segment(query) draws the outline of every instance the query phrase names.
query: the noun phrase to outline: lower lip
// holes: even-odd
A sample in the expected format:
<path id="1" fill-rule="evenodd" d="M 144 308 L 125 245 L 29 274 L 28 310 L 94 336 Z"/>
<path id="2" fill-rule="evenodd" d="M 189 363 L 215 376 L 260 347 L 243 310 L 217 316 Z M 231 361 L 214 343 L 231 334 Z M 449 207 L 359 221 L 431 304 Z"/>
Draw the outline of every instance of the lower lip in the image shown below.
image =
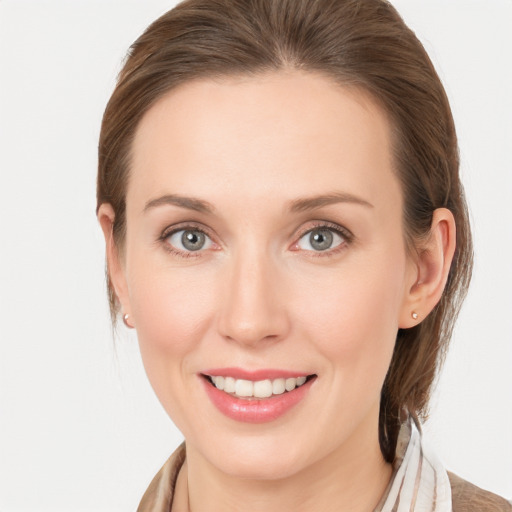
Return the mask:
<path id="1" fill-rule="evenodd" d="M 267 398 L 249 400 L 235 397 L 218 389 L 203 377 L 201 377 L 207 394 L 212 402 L 221 413 L 234 420 L 249 423 L 263 423 L 276 420 L 302 401 L 308 392 L 315 377 L 309 380 L 301 386 L 296 388 L 292 391 L 287 392 Z"/>

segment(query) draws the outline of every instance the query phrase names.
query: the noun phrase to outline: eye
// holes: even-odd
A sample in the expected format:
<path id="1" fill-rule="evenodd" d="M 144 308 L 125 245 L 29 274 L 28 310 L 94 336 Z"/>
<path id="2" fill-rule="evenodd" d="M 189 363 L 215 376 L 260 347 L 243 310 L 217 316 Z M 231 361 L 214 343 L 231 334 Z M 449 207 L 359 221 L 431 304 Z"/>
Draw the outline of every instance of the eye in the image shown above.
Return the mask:
<path id="1" fill-rule="evenodd" d="M 166 236 L 166 241 L 175 249 L 182 252 L 196 252 L 205 249 L 211 248 L 212 244 L 212 240 L 203 232 L 197 229 L 181 229 Z"/>
<path id="2" fill-rule="evenodd" d="M 297 244 L 297 247 L 304 250 L 320 252 L 336 248 L 345 242 L 345 239 L 334 229 L 326 227 L 319 227 L 311 230 L 304 234 L 299 240 Z"/>

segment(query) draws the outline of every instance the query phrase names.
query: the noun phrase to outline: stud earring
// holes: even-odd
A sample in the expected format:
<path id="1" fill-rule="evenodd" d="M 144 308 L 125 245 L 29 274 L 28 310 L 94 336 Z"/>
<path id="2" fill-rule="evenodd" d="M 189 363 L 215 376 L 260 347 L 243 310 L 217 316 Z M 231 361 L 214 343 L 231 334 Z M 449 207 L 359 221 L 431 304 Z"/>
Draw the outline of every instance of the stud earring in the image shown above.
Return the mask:
<path id="1" fill-rule="evenodd" d="M 134 326 L 128 323 L 129 314 L 124 314 L 122 318 L 125 325 L 127 327 L 133 330 Z"/>
<path id="2" fill-rule="evenodd" d="M 412 318 L 415 320 L 419 319 L 418 318 L 418 312 L 417 314 L 414 310 L 411 314 Z"/>

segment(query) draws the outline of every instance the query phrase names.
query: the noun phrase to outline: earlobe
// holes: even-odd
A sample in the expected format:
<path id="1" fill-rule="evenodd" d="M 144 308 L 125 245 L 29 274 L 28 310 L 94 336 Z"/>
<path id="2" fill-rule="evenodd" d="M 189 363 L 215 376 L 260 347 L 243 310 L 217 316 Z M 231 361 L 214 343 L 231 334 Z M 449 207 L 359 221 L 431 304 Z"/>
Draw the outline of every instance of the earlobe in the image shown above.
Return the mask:
<path id="1" fill-rule="evenodd" d="M 421 322 L 432 310 L 441 299 L 448 277 L 456 246 L 456 229 L 454 217 L 450 210 L 442 207 L 434 211 L 430 232 L 427 239 L 418 249 L 418 255 L 415 266 L 416 274 L 408 286 L 407 295 L 402 308 L 399 328 L 410 328 Z"/>
<path id="2" fill-rule="evenodd" d="M 114 240 L 113 229 L 115 214 L 111 205 L 107 203 L 103 203 L 98 210 L 97 216 L 104 235 L 106 247 L 107 270 L 110 283 L 121 306 L 124 313 L 127 313 L 129 309 L 129 304 L 125 274 L 121 258 L 121 256 Z"/>

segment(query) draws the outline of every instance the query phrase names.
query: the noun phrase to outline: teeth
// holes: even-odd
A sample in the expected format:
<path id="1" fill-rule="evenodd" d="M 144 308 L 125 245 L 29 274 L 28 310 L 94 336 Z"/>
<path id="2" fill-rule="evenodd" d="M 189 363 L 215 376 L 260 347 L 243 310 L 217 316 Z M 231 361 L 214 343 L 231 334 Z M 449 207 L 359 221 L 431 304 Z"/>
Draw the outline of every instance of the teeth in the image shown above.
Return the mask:
<path id="1" fill-rule="evenodd" d="M 287 378 L 285 382 L 285 387 L 286 391 L 291 391 L 295 388 L 297 383 L 297 379 L 295 378 Z"/>
<path id="2" fill-rule="evenodd" d="M 281 394 L 285 392 L 285 379 L 283 378 L 278 378 L 280 379 L 275 379 L 272 383 L 272 393 L 276 395 Z"/>
<path id="3" fill-rule="evenodd" d="M 261 381 L 254 382 L 254 397 L 259 398 L 266 398 L 271 396 L 273 391 L 273 386 L 271 380 L 265 380 Z"/>
<path id="4" fill-rule="evenodd" d="M 268 379 L 254 382 L 249 380 L 241 379 L 235 379 L 231 377 L 217 376 L 212 376 L 211 379 L 216 388 L 243 398 L 251 397 L 260 398 L 267 398 L 273 395 L 278 395 L 282 394 L 286 391 L 291 391 L 305 383 L 307 378 L 303 376 L 295 378 L 280 378 L 272 380 Z"/>
<path id="5" fill-rule="evenodd" d="M 221 376 L 217 376 L 212 378 L 214 384 L 218 389 L 223 390 L 225 385 L 225 378 Z"/>
<path id="6" fill-rule="evenodd" d="M 224 380 L 224 390 L 228 393 L 234 393 L 236 388 L 236 382 L 234 378 L 230 377 L 226 377 Z"/>
<path id="7" fill-rule="evenodd" d="M 244 397 L 249 397 L 253 396 L 254 386 L 252 381 L 245 380 L 241 379 L 237 379 L 239 380 L 236 380 L 235 389 L 235 393 L 237 396 Z"/>
<path id="8" fill-rule="evenodd" d="M 305 383 L 307 378 L 303 376 L 296 378 L 296 382 L 297 386 L 300 386 Z"/>

